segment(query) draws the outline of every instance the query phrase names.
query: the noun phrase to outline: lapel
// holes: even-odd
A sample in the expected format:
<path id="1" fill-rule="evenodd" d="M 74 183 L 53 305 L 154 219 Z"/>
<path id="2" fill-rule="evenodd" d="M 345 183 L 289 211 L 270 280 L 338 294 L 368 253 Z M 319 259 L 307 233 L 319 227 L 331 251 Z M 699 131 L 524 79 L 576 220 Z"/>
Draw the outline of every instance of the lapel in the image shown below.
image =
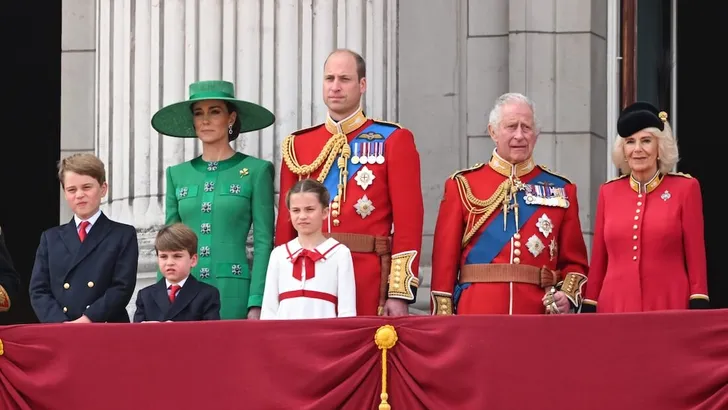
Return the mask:
<path id="1" fill-rule="evenodd" d="M 182 288 L 179 292 L 175 301 L 170 307 L 167 315 L 167 319 L 172 320 L 177 315 L 194 299 L 198 292 L 199 282 L 194 277 L 190 275 Z"/>
<path id="2" fill-rule="evenodd" d="M 155 284 L 152 292 L 153 298 L 155 302 L 164 316 L 166 315 L 171 305 L 169 300 L 168 293 L 166 286 L 166 282 L 164 278 L 163 278 Z"/>
<path id="3" fill-rule="evenodd" d="M 73 260 L 77 254 L 81 245 L 74 219 L 73 216 L 70 221 L 61 228 L 60 234 L 63 242 L 65 246 L 68 250 Z"/>

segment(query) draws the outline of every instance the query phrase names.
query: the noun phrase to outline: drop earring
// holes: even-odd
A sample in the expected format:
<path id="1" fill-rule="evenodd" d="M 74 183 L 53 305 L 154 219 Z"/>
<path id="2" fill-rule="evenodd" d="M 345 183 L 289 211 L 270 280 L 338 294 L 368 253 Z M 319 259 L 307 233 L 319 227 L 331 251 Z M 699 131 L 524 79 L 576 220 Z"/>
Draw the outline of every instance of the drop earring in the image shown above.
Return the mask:
<path id="1" fill-rule="evenodd" d="M 232 124 L 229 124 L 229 135 L 232 135 L 233 133 L 233 129 L 231 128 L 233 128 Z"/>

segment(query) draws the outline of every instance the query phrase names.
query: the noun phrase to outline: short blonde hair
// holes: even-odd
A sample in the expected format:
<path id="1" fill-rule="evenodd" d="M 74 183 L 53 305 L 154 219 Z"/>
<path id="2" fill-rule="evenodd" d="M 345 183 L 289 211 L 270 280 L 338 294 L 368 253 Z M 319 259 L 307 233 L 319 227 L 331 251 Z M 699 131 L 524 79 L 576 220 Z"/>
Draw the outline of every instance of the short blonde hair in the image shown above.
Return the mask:
<path id="1" fill-rule="evenodd" d="M 664 130 L 662 131 L 657 128 L 652 127 L 641 130 L 648 132 L 654 136 L 658 142 L 658 156 L 657 163 L 659 172 L 664 175 L 672 171 L 673 167 L 679 162 L 679 153 L 677 144 L 668 121 L 664 121 Z M 612 160 L 615 166 L 619 168 L 623 174 L 629 175 L 632 172 L 624 155 L 624 148 L 625 138 L 618 135 L 614 143 L 612 154 Z"/>
<path id="2" fill-rule="evenodd" d="M 78 153 L 62 159 L 58 164 L 58 177 L 63 187 L 65 187 L 64 177 L 66 172 L 72 172 L 81 175 L 89 176 L 95 179 L 101 186 L 106 180 L 106 176 L 104 163 L 99 158 L 92 154 L 84 153 Z"/>
<path id="3" fill-rule="evenodd" d="M 154 245 L 156 253 L 168 251 L 173 252 L 186 250 L 190 256 L 197 254 L 198 238 L 195 232 L 182 223 L 173 223 L 162 227 L 156 236 Z"/>

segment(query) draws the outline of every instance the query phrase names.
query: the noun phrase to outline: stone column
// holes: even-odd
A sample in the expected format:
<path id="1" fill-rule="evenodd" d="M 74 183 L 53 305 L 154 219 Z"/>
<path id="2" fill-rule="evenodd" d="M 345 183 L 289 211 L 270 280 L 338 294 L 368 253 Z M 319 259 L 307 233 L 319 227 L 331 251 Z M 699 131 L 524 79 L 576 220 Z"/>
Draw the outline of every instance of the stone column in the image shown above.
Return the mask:
<path id="1" fill-rule="evenodd" d="M 239 98 L 262 104 L 276 113 L 276 124 L 265 130 L 241 136 L 235 143 L 237 150 L 280 164 L 279 144 L 285 136 L 298 129 L 323 122 L 326 110 L 322 100 L 322 74 L 325 57 L 336 47 L 347 47 L 363 54 L 368 64 L 369 91 L 365 98 L 367 115 L 397 122 L 397 1 L 331 0 L 98 0 L 96 8 L 97 26 L 95 147 L 97 153 L 107 165 L 110 189 L 103 209 L 111 218 L 137 226 L 140 241 L 139 288 L 155 281 L 156 262 L 151 244 L 157 229 L 164 221 L 165 168 L 200 155 L 200 144 L 194 139 L 178 139 L 159 135 L 151 127 L 150 118 L 161 106 L 188 98 L 188 85 L 193 81 L 219 79 L 234 81 Z"/>
<path id="2" fill-rule="evenodd" d="M 606 178 L 607 139 L 606 106 L 607 2 L 600 0 L 574 0 L 548 1 L 521 0 L 509 2 L 509 66 L 509 90 L 525 93 L 534 100 L 542 129 L 534 154 L 536 160 L 571 179 L 577 186 L 580 219 L 587 247 L 590 251 L 596 205 L 599 186 Z"/>

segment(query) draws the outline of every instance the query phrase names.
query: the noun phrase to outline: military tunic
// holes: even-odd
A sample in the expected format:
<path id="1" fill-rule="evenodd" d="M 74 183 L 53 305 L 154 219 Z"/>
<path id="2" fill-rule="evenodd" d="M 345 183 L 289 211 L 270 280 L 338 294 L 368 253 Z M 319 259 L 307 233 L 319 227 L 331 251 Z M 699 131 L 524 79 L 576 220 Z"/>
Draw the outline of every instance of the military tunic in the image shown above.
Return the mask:
<path id="1" fill-rule="evenodd" d="M 168 168 L 166 172 L 167 183 L 166 194 L 166 224 L 182 222 L 197 233 L 199 241 L 198 255 L 199 261 L 191 273 L 194 277 L 219 289 L 221 302 L 221 319 L 242 319 L 247 317 L 248 308 L 261 307 L 268 261 L 273 245 L 274 213 L 274 169 L 272 163 L 237 152 L 231 158 L 217 162 L 205 162 L 201 156 L 187 162 Z M 253 229 L 253 265 L 249 267 L 245 246 L 252 223 Z"/>
<path id="2" fill-rule="evenodd" d="M 323 233 L 333 235 L 352 251 L 357 295 L 357 315 L 375 315 L 381 312 L 387 298 L 399 299 L 414 303 L 419 282 L 419 262 L 421 249 L 424 212 L 420 173 L 420 160 L 412 132 L 397 125 L 367 118 L 360 109 L 349 117 L 336 123 L 329 115 L 325 123 L 296 132 L 285 139 L 282 145 L 283 157 L 280 174 L 280 198 L 279 209 L 286 210 L 285 193 L 301 178 L 317 178 L 329 189 L 331 200 L 330 213 L 323 226 Z M 276 245 L 286 244 L 297 236 L 286 212 L 279 212 L 276 228 Z M 391 246 L 376 246 L 376 240 L 391 237 Z M 391 256 L 391 263 L 385 260 Z"/>
<path id="3" fill-rule="evenodd" d="M 563 290 L 577 308 L 581 303 L 581 289 L 586 280 L 588 265 L 587 252 L 579 219 L 576 186 L 565 178 L 536 165 L 532 159 L 513 165 L 503 159 L 494 151 L 490 162 L 456 173 L 446 181 L 443 198 L 440 205 L 433 241 L 431 296 L 431 312 L 438 315 L 461 314 L 546 314 L 542 300 L 547 290 L 554 286 Z"/>

